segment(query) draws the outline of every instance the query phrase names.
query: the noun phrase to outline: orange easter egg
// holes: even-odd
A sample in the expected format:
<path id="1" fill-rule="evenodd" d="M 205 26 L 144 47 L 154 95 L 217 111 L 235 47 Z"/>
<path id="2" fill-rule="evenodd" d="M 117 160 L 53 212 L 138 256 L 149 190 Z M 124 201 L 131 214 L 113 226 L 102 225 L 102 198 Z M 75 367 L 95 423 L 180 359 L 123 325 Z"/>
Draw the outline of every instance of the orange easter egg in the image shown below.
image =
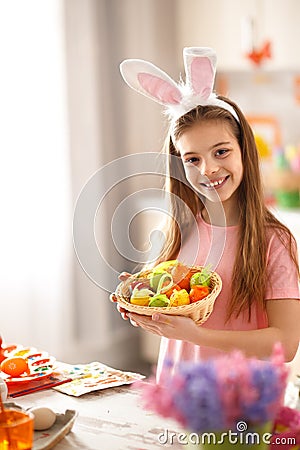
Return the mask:
<path id="1" fill-rule="evenodd" d="M 13 377 L 17 377 L 24 373 L 28 373 L 30 372 L 27 361 L 24 358 L 20 357 L 10 357 L 3 360 L 0 365 L 0 369 L 5 373 Z"/>

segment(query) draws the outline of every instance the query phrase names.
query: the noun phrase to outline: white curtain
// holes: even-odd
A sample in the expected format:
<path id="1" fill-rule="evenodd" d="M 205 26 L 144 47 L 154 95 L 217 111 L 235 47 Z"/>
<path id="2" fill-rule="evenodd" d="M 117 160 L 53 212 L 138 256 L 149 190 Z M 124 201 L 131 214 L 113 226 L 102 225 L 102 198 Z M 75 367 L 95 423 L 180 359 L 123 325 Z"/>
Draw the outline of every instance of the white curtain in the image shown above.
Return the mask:
<path id="1" fill-rule="evenodd" d="M 158 106 L 129 91 L 121 79 L 118 66 L 121 60 L 130 57 L 138 57 L 154 61 L 172 75 L 172 68 L 177 68 L 174 34 L 172 0 L 125 0 L 13 0 L 0 2 L 0 46 L 1 62 L 0 83 L 1 213 L 0 258 L 1 267 L 0 282 L 0 332 L 6 342 L 16 342 L 41 348 L 68 362 L 83 362 L 97 359 L 122 368 L 132 368 L 139 357 L 139 333 L 121 319 L 108 299 L 108 291 L 99 288 L 86 274 L 76 258 L 72 240 L 72 221 L 76 200 L 90 177 L 107 163 L 127 154 L 160 150 L 162 130 L 164 126 Z M 96 231 L 98 242 L 116 271 L 128 268 L 127 263 L 112 246 L 110 231 L 110 221 L 115 208 L 122 199 L 139 185 L 142 180 L 132 180 L 132 184 L 123 186 L 111 193 L 103 214 L 97 218 Z"/>
<path id="2" fill-rule="evenodd" d="M 174 46 L 171 33 L 167 36 L 166 18 L 171 29 L 172 25 L 171 1 L 169 0 L 162 5 L 159 0 L 128 0 L 124 1 L 114 0 L 65 0 L 67 64 L 70 120 L 70 137 L 73 195 L 73 205 L 87 182 L 97 170 L 120 157 L 134 153 L 160 150 L 163 123 L 158 105 L 147 102 L 128 90 L 119 73 L 119 64 L 124 58 L 135 57 L 157 60 L 169 64 L 169 69 L 177 64 L 172 57 Z M 77 320 L 76 325 L 77 351 L 89 360 L 96 355 L 102 360 L 123 367 L 132 367 L 140 349 L 139 332 L 122 321 L 108 300 L 108 292 L 100 288 L 90 280 L 76 261 L 74 267 L 74 300 Z M 98 215 L 95 228 L 95 235 L 101 250 L 115 271 L 129 270 L 133 267 L 118 252 L 111 237 L 111 221 L 115 210 L 123 199 L 141 185 L 141 180 L 126 180 L 108 192 L 104 204 L 104 209 Z M 89 248 L 83 220 L 82 233 L 79 237 L 82 247 Z M 111 286 L 118 282 L 116 275 L 112 273 Z M 101 265 L 95 259 L 94 270 L 101 269 Z M 121 179 L 124 167 L 119 166 Z M 140 120 L 142 115 L 146 120 Z"/>
<path id="3" fill-rule="evenodd" d="M 71 213 L 71 192 L 66 101 L 66 87 L 62 3 L 58 0 L 32 0 L 22 1 L 13 0 L 0 2 L 0 47 L 1 61 L 0 84 L 0 139 L 1 163 L 0 167 L 1 217 L 0 250 L 0 332 L 5 342 L 14 342 L 41 347 L 60 357 L 62 353 L 62 342 L 70 340 L 72 311 L 71 296 L 71 249 L 72 241 L 70 233 Z"/>

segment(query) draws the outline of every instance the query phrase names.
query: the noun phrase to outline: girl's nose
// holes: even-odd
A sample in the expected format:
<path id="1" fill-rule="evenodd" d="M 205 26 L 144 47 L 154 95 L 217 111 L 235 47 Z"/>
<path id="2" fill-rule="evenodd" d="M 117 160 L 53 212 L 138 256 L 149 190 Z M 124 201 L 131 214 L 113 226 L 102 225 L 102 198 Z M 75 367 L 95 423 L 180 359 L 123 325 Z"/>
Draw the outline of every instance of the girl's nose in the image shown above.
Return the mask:
<path id="1" fill-rule="evenodd" d="M 201 162 L 200 171 L 201 175 L 209 177 L 210 176 L 218 171 L 218 166 L 216 162 L 214 161 L 208 160 L 204 160 Z"/>

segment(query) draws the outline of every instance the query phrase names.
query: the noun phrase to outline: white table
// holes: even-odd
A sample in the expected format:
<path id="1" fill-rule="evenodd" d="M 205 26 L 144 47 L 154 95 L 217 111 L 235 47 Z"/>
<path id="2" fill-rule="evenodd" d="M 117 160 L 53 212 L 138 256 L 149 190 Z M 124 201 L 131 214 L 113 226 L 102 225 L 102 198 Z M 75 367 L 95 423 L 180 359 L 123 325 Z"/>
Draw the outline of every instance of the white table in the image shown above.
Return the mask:
<path id="1" fill-rule="evenodd" d="M 74 409 L 79 413 L 71 432 L 66 436 L 55 446 L 55 450 L 69 450 L 73 449 L 84 450 L 152 450 L 158 448 L 166 450 L 177 450 L 183 448 L 174 437 L 172 443 L 164 444 L 159 442 L 159 434 L 168 430 L 169 433 L 182 432 L 175 422 L 164 419 L 143 409 L 141 405 L 139 393 L 128 386 L 121 386 L 91 393 L 78 397 L 72 397 L 50 389 L 13 399 L 7 399 L 25 408 L 36 406 L 48 406 L 57 413 L 64 413 L 66 409 Z"/>
<path id="2" fill-rule="evenodd" d="M 188 440 L 182 429 L 174 422 L 160 417 L 142 408 L 139 393 L 128 386 L 121 386 L 91 393 L 78 397 L 69 396 L 50 389 L 21 397 L 12 400 L 17 404 L 25 408 L 36 406 L 48 406 L 57 413 L 64 413 L 66 409 L 77 410 L 79 414 L 70 433 L 66 436 L 55 446 L 55 450 L 151 450 L 155 449 L 176 450 L 187 448 L 186 444 L 181 446 L 178 442 Z M 286 401 L 287 406 L 300 408 L 300 400 L 297 404 L 292 404 L 299 399 L 297 389 L 290 384 L 287 390 Z M 159 440 L 160 433 L 163 434 Z"/>

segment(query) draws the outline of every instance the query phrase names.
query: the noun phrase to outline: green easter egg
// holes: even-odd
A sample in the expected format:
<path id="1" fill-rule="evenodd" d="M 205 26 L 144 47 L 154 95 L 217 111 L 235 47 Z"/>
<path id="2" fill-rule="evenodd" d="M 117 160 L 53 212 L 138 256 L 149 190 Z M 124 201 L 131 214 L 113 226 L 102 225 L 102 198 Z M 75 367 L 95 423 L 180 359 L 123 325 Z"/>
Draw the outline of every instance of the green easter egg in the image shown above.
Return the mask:
<path id="1" fill-rule="evenodd" d="M 151 307 L 165 307 L 169 305 L 170 304 L 170 300 L 168 298 L 165 294 L 158 294 L 151 298 L 148 306 Z"/>
<path id="2" fill-rule="evenodd" d="M 161 278 L 166 272 L 161 270 L 156 270 L 158 271 L 153 270 L 150 276 L 150 286 L 153 290 L 157 291 L 157 289 L 159 282 Z"/>

